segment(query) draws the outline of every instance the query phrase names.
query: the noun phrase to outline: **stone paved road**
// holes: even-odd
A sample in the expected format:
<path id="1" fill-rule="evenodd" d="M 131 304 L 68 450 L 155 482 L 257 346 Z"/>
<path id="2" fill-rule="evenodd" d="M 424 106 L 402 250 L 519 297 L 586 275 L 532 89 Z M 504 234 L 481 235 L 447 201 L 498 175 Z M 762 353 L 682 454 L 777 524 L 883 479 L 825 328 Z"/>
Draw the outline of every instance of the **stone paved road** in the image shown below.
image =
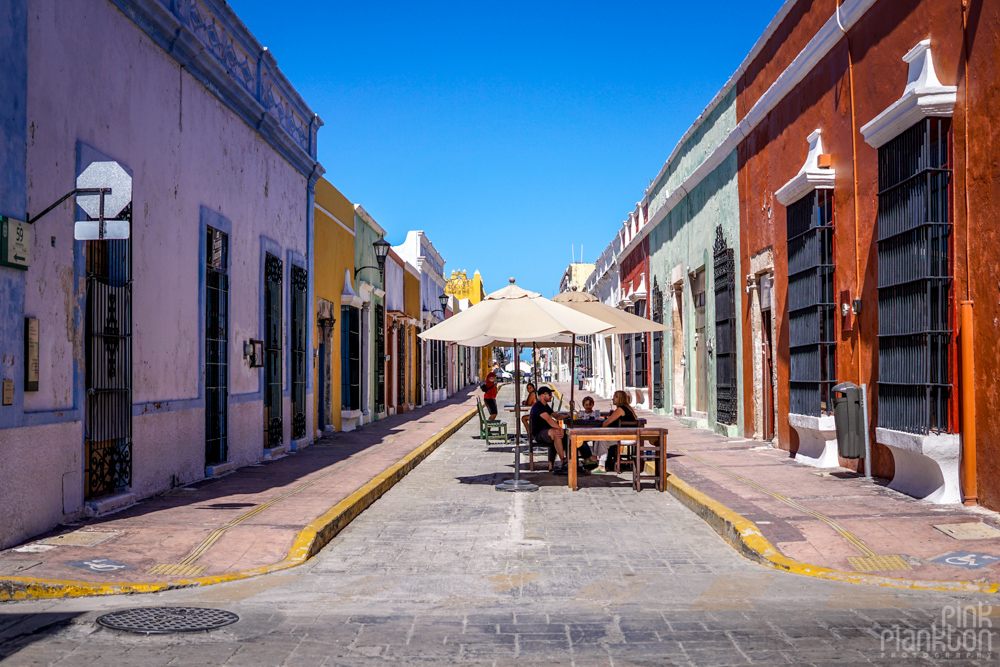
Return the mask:
<path id="1" fill-rule="evenodd" d="M 964 640 L 973 653 L 944 653 L 962 637 L 942 626 L 942 614 L 956 605 L 989 603 L 989 597 L 951 595 L 839 584 L 765 569 L 741 558 L 697 517 L 664 493 L 631 491 L 625 481 L 603 476 L 599 484 L 571 494 L 560 479 L 540 473 L 538 494 L 498 494 L 492 486 L 511 472 L 511 454 L 501 447 L 485 448 L 471 422 L 340 534 L 315 560 L 295 570 L 214 587 L 143 596 L 18 603 L 0 605 L 0 661 L 5 665 L 185 665 L 558 664 L 655 665 L 834 664 L 994 664 L 1000 639 L 989 631 Z M 164 604 L 218 607 L 239 613 L 240 623 L 210 633 L 145 637 L 97 629 L 93 619 L 111 609 Z M 896 644 L 909 631 L 926 631 L 918 648 L 938 651 L 913 657 L 913 644 Z M 1000 605 L 995 616 L 980 618 L 981 624 L 1000 623 Z M 927 646 L 936 622 L 938 643 Z M 883 631 L 890 635 L 883 652 L 880 645 Z"/>

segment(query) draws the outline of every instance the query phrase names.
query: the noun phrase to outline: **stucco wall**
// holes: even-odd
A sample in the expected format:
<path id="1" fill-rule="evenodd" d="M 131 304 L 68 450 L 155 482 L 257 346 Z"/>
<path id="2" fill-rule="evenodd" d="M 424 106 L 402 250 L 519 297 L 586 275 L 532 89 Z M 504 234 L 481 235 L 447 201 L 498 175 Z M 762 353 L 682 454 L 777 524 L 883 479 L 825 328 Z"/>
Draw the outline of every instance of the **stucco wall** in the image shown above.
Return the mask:
<path id="1" fill-rule="evenodd" d="M 739 196 L 736 179 L 737 159 L 734 151 L 670 211 L 650 233 L 650 273 L 664 293 L 664 318 L 669 324 L 671 272 L 678 265 L 683 266 L 683 343 L 687 372 L 683 384 L 686 395 L 683 401 L 675 396 L 675 351 L 670 343 L 671 335 L 665 335 L 662 365 L 664 376 L 664 412 L 670 412 L 674 403 L 684 402 L 690 415 L 696 391 L 693 375 L 695 364 L 695 314 L 688 271 L 705 268 L 706 284 L 705 333 L 710 340 L 715 340 L 715 320 L 713 252 L 717 228 L 720 224 L 728 246 L 735 251 L 737 301 L 740 294 L 741 261 L 739 254 Z M 715 357 L 709 353 L 707 360 L 707 407 L 709 425 L 716 425 L 716 380 Z M 737 326 L 737 369 L 742 366 L 742 345 L 743 331 Z M 740 399 L 738 406 L 737 424 L 742 424 L 745 400 Z M 738 394 L 742 397 L 744 377 L 737 372 Z M 731 98 L 727 113 L 732 114 Z"/>
<path id="2" fill-rule="evenodd" d="M 240 437 L 238 427 L 230 429 L 230 452 L 240 458 L 247 452 L 263 453 L 262 370 L 250 370 L 242 360 L 243 340 L 262 337 L 261 296 L 263 248 L 268 247 L 283 260 L 285 323 L 288 319 L 289 260 L 307 256 L 307 179 L 157 45 L 108 2 L 77 3 L 31 0 L 27 26 L 28 65 L 27 210 L 35 214 L 72 188 L 78 171 L 92 159 L 115 159 L 133 173 L 133 460 L 132 491 L 141 497 L 204 476 L 204 285 L 203 210 L 215 211 L 230 222 L 230 307 L 229 320 L 230 396 L 242 405 L 255 406 L 254 427 Z M 62 410 L 69 420 L 83 408 L 81 309 L 84 303 L 83 244 L 72 241 L 74 210 L 68 202 L 36 223 L 33 261 L 24 295 L 24 314 L 41 319 L 40 390 L 25 397 L 26 412 Z M 0 494 L 0 505 L 15 497 L 27 497 L 38 516 L 54 516 L 50 508 L 60 500 L 48 491 L 52 480 L 66 472 L 53 464 L 33 476 L 9 476 Z M 79 425 L 38 431 L 30 447 L 14 445 L 4 455 L 12 461 L 32 459 L 51 446 L 77 458 L 84 449 Z M 285 398 L 286 439 L 291 412 Z"/>
<path id="3" fill-rule="evenodd" d="M 824 152 L 833 155 L 836 182 L 834 192 L 835 218 L 835 293 L 845 290 L 862 299 L 862 309 L 849 332 L 838 325 L 837 380 L 868 384 L 871 403 L 871 441 L 878 423 L 877 193 L 878 189 L 877 150 L 865 143 L 858 130 L 903 95 L 908 66 L 900 58 L 921 40 L 929 37 L 936 71 L 944 85 L 960 85 L 953 126 L 954 172 L 953 191 L 954 301 L 966 298 L 968 284 L 976 306 L 976 384 L 981 503 L 1000 508 L 1000 487 L 995 474 L 1000 461 L 1000 409 L 995 380 L 998 365 L 992 352 L 1000 329 L 997 268 L 996 217 L 996 125 L 992 120 L 996 107 L 995 67 L 998 52 L 997 19 L 981 2 L 970 2 L 970 75 L 969 202 L 973 213 L 967 233 L 965 195 L 965 92 L 962 55 L 963 41 L 961 6 L 922 0 L 883 1 L 875 3 L 850 31 L 854 81 L 855 127 L 851 126 L 851 97 L 846 39 L 840 41 L 750 135 L 740 147 L 740 182 L 746 258 L 773 245 L 775 262 L 774 311 L 777 318 L 777 429 L 781 447 L 794 450 L 798 440 L 787 424 L 788 400 L 787 261 L 785 208 L 774 200 L 774 192 L 795 175 L 805 159 L 807 134 L 821 128 Z M 740 84 L 738 107 L 743 114 L 836 9 L 833 4 L 801 1 Z M 875 445 L 872 470 L 881 477 L 891 477 L 895 471 L 889 450 Z M 951 402 L 957 422 L 959 396 L 957 378 Z M 966 244 L 972 239 L 973 256 L 966 265 Z M 856 175 L 854 169 L 852 138 L 856 138 Z M 767 53 L 778 54 L 766 63 Z M 858 462 L 840 461 L 854 467 Z"/>
<path id="4" fill-rule="evenodd" d="M 334 304 L 334 315 L 337 321 L 329 335 L 330 345 L 331 372 L 329 397 L 330 405 L 330 423 L 335 430 L 341 430 L 341 380 L 340 376 L 341 342 L 341 295 L 344 289 L 346 270 L 353 276 L 354 262 L 354 205 L 326 179 L 320 179 L 316 185 L 316 208 L 314 222 L 314 295 L 317 299 L 322 298 Z M 316 403 L 314 424 L 318 429 L 320 390 L 313 391 Z M 319 387 L 318 363 L 313 369 L 314 387 Z M 315 328 L 313 340 L 318 348 L 320 332 L 318 324 L 314 323 Z"/>

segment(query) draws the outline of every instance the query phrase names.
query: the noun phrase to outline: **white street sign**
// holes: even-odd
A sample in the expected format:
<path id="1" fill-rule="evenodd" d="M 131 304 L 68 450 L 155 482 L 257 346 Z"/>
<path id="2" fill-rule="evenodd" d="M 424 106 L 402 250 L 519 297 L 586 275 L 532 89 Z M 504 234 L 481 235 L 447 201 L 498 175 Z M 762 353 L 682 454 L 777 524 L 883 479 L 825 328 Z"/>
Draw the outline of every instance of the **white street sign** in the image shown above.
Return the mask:
<path id="1" fill-rule="evenodd" d="M 111 193 L 105 195 L 104 204 L 104 218 L 114 218 L 132 201 L 132 178 L 117 162 L 109 161 L 92 163 L 77 177 L 76 188 L 111 188 Z M 76 202 L 91 218 L 98 218 L 100 214 L 100 195 L 76 195 Z"/>
<path id="2" fill-rule="evenodd" d="M 75 240 L 100 240 L 99 226 L 99 222 L 95 220 L 93 221 L 79 221 L 75 222 L 74 235 Z M 129 221 L 106 220 L 104 223 L 105 229 L 103 239 L 106 240 L 125 239 L 129 238 Z"/>
<path id="3" fill-rule="evenodd" d="M 0 263 L 25 270 L 30 265 L 31 255 L 31 237 L 32 227 L 27 223 L 9 218 L 3 218 L 0 245 L 5 254 L 0 259 Z"/>

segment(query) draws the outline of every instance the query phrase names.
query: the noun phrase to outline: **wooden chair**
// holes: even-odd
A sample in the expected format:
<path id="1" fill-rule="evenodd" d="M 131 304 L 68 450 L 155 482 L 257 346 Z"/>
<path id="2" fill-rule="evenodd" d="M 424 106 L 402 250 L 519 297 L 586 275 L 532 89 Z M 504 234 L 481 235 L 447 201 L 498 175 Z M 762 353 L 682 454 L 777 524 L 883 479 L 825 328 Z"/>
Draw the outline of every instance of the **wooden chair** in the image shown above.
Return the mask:
<path id="1" fill-rule="evenodd" d="M 534 452 L 535 447 L 545 447 L 548 451 L 548 459 L 549 471 L 553 470 L 555 455 L 555 451 L 554 447 L 545 443 L 535 441 L 532 431 L 530 418 L 527 425 L 527 434 L 529 461 L 529 471 L 535 471 Z"/>
<path id="2" fill-rule="evenodd" d="M 632 466 L 633 470 L 635 469 L 635 459 L 636 443 L 627 441 L 623 442 L 619 442 L 615 465 L 615 474 L 621 474 L 621 465 L 623 462 Z M 623 421 L 618 424 L 622 428 L 639 428 L 640 424 L 636 421 Z"/>
<path id="3" fill-rule="evenodd" d="M 653 476 L 655 483 L 655 488 L 662 493 L 666 488 L 666 429 L 654 428 L 637 428 L 634 448 L 633 473 L 633 487 L 636 492 L 641 492 L 643 479 L 649 479 L 650 475 L 645 472 L 646 462 L 652 462 L 654 470 Z"/>
<path id="4" fill-rule="evenodd" d="M 506 445 L 509 441 L 508 434 L 508 427 L 505 421 L 497 420 L 490 420 L 486 418 L 484 407 L 481 399 L 477 396 L 477 409 L 480 422 L 480 438 L 486 440 L 488 447 L 494 439 Z"/>

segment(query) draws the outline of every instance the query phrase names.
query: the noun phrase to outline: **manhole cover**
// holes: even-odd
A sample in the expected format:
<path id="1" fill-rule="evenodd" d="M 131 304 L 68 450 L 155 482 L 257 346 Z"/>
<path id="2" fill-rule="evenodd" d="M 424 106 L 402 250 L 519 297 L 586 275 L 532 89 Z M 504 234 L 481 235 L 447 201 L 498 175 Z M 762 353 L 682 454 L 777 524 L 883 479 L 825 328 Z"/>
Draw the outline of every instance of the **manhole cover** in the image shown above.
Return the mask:
<path id="1" fill-rule="evenodd" d="M 116 611 L 99 617 L 96 622 L 108 628 L 146 634 L 161 634 L 211 630 L 232 624 L 240 620 L 237 615 L 229 611 L 207 608 L 185 607 L 148 607 Z"/>

